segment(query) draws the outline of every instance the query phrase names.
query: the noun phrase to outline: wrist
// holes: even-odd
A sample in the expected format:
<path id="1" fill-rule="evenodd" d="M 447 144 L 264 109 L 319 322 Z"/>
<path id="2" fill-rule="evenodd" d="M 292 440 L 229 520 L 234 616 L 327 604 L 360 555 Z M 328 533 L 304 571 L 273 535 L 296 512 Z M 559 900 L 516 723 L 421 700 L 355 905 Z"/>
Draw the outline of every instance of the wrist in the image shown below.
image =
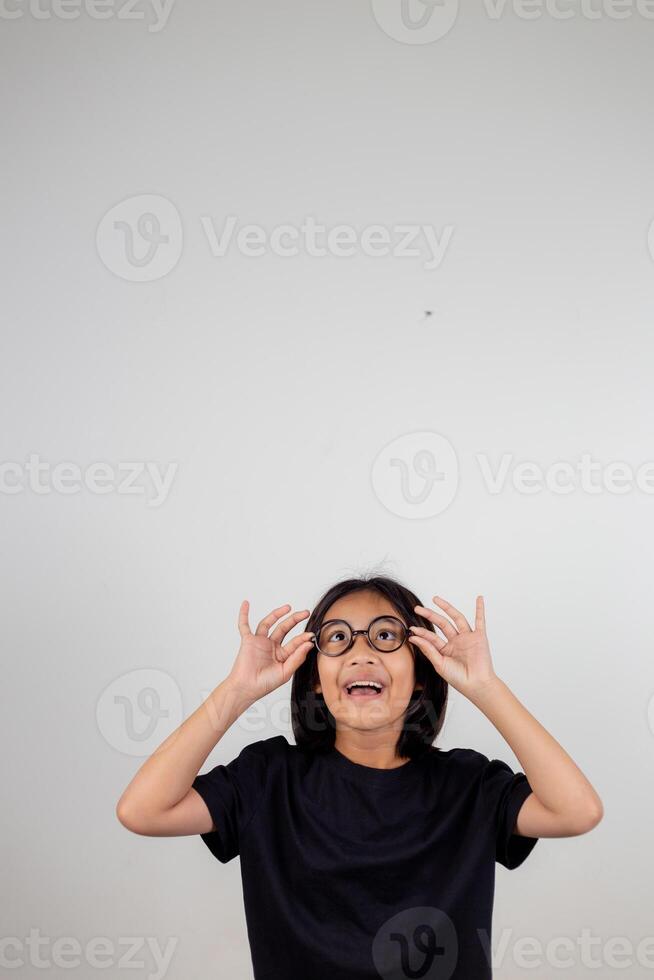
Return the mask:
<path id="1" fill-rule="evenodd" d="M 220 697 L 228 707 L 230 713 L 234 715 L 234 720 L 249 708 L 257 699 L 257 698 L 249 689 L 245 688 L 229 674 L 218 686 L 211 695 L 213 698 Z"/>
<path id="2" fill-rule="evenodd" d="M 253 702 L 252 697 L 229 678 L 226 678 L 212 691 L 205 701 L 205 705 L 214 731 L 220 737 L 247 709 Z"/>
<path id="3" fill-rule="evenodd" d="M 505 687 L 504 683 L 498 675 L 494 673 L 482 681 L 476 683 L 468 694 L 468 698 L 476 705 L 480 707 L 486 702 L 494 697 L 501 690 Z"/>

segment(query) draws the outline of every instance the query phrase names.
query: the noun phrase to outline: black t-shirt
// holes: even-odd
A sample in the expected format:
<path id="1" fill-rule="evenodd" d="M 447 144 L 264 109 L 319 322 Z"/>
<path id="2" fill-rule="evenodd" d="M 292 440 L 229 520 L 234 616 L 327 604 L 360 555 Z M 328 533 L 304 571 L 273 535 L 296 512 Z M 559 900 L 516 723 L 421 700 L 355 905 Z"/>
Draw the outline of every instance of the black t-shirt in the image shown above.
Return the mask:
<path id="1" fill-rule="evenodd" d="M 519 867 L 538 840 L 513 834 L 518 811 L 532 790 L 525 775 L 472 749 L 431 747 L 424 757 L 387 770 L 353 763 L 335 748 L 324 754 L 306 753 L 280 735 L 249 744 L 229 763 L 197 776 L 192 785 L 205 801 L 217 829 L 200 836 L 216 858 L 225 864 L 239 854 L 245 913 L 255 980 L 477 980 L 491 979 L 491 930 L 496 861 L 510 869 Z"/>

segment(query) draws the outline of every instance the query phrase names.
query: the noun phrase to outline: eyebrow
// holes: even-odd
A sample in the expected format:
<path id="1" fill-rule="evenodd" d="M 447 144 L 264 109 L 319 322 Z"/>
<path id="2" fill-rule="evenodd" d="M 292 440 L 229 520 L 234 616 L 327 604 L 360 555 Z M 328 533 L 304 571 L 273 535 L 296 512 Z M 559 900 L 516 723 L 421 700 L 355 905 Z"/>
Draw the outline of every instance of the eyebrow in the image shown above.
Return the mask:
<path id="1" fill-rule="evenodd" d="M 407 628 L 407 624 L 402 621 L 399 616 L 388 614 L 380 614 L 380 615 L 372 618 L 366 627 L 361 627 L 367 629 L 368 629 L 374 620 L 381 618 L 390 618 L 395 619 Z M 325 621 L 320 625 L 322 626 L 332 622 L 342 622 L 347 624 L 352 630 L 357 629 L 348 621 L 342 617 L 333 617 Z"/>

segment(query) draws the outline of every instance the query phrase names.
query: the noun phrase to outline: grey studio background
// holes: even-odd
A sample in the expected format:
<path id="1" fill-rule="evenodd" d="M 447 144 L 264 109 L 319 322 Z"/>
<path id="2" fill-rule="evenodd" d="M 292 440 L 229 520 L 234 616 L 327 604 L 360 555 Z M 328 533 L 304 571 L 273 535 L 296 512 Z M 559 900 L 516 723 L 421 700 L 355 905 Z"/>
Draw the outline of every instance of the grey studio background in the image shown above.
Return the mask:
<path id="1" fill-rule="evenodd" d="M 238 859 L 222 867 L 198 838 L 147 838 L 128 833 L 115 818 L 116 800 L 143 760 L 227 675 L 238 649 L 237 607 L 250 598 L 254 623 L 279 603 L 309 609 L 333 580 L 372 569 L 400 577 L 427 603 L 439 592 L 472 617 L 476 593 L 484 594 L 495 670 L 578 763 L 604 799 L 605 820 L 586 837 L 541 841 L 522 869 L 497 869 L 493 941 L 497 978 L 654 976 L 654 924 L 651 904 L 654 717 L 651 626 L 654 472 L 652 440 L 653 154 L 651 107 L 654 3 L 618 1 L 440 4 L 381 2 L 127 3 L 123 0 L 7 0 L 2 8 L 3 290 L 0 366 L 4 749 L 2 969 L 14 977 L 250 978 Z M 243 715 L 202 767 L 230 761 L 247 742 L 290 731 L 287 685 Z M 453 690 L 440 746 L 468 746 L 521 768 L 504 740 L 482 714 Z"/>

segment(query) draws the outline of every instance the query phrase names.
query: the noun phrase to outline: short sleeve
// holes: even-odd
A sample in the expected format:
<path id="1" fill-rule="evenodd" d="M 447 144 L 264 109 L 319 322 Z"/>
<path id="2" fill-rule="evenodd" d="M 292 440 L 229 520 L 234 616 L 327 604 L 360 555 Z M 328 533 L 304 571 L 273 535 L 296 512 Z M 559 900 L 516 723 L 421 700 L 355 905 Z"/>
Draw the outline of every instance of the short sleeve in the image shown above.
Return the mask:
<path id="1" fill-rule="evenodd" d="M 204 800 L 216 829 L 200 836 L 211 852 L 221 863 L 227 863 L 240 853 L 243 836 L 264 795 L 267 770 L 267 753 L 266 740 L 262 740 L 244 747 L 236 758 L 227 764 L 219 764 L 209 771 L 197 776 L 191 785 Z"/>
<path id="2" fill-rule="evenodd" d="M 496 840 L 496 861 L 508 869 L 514 869 L 520 866 L 532 851 L 539 838 L 527 837 L 514 833 L 518 814 L 522 805 L 528 796 L 533 792 L 525 774 L 521 772 L 515 772 L 504 762 L 496 758 L 487 762 L 482 774 L 482 786 L 485 802 L 493 821 Z"/>

